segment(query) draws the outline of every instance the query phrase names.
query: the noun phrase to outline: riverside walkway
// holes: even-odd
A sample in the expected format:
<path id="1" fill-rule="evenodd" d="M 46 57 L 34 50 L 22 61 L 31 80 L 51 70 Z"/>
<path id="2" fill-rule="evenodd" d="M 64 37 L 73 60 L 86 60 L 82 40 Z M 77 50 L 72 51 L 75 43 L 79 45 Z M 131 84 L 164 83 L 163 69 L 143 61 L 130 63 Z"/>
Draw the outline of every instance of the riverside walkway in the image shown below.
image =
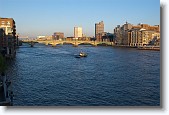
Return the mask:
<path id="1" fill-rule="evenodd" d="M 9 90 L 9 84 L 10 86 L 8 79 L 7 81 L 6 76 L 2 76 L 4 77 L 0 76 L 0 106 L 8 106 L 12 105 L 12 100 L 13 96 L 9 94 L 11 93 Z"/>

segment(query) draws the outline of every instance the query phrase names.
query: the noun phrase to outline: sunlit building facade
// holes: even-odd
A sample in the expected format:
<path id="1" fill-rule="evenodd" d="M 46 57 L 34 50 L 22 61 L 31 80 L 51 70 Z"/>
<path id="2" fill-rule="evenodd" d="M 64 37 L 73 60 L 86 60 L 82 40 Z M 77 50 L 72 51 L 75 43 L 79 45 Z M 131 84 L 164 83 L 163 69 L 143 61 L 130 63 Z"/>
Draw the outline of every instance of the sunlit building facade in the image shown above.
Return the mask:
<path id="1" fill-rule="evenodd" d="M 17 40 L 16 31 L 16 27 L 15 22 L 13 18 L 0 18 L 0 28 L 4 30 L 5 34 L 5 36 L 4 41 L 6 45 L 5 46 L 0 49 L 3 49 L 4 50 L 7 57 L 15 57 L 16 52 Z"/>
<path id="2" fill-rule="evenodd" d="M 79 38 L 83 37 L 82 28 L 83 27 L 74 27 L 74 38 Z"/>
<path id="3" fill-rule="evenodd" d="M 126 22 L 127 23 L 121 26 L 119 24 L 114 30 L 115 39 L 115 43 L 119 45 L 134 46 L 140 46 L 149 45 L 153 45 L 157 42 L 155 41 L 161 41 L 159 40 L 160 38 L 160 27 L 159 25 L 151 26 L 147 24 L 143 24 L 133 25 Z M 157 44 L 159 44 L 158 42 Z"/>
<path id="4" fill-rule="evenodd" d="M 132 24 L 131 24 L 127 22 L 121 26 L 119 24 L 114 30 L 115 40 L 116 44 L 121 45 L 128 45 L 129 44 L 128 37 L 128 31 L 132 28 Z"/>
<path id="5" fill-rule="evenodd" d="M 151 45 L 155 45 L 156 41 L 160 41 L 160 29 L 158 25 L 155 26 L 151 26 L 147 24 L 139 24 L 141 25 L 133 26 L 133 27 L 128 33 L 129 38 L 128 36 L 128 38 L 130 47 L 131 46 L 138 46 Z"/>
<path id="6" fill-rule="evenodd" d="M 95 24 L 95 35 L 96 41 L 102 41 L 102 36 L 104 36 L 105 35 L 104 30 L 104 22 L 102 21 L 100 22 Z"/>

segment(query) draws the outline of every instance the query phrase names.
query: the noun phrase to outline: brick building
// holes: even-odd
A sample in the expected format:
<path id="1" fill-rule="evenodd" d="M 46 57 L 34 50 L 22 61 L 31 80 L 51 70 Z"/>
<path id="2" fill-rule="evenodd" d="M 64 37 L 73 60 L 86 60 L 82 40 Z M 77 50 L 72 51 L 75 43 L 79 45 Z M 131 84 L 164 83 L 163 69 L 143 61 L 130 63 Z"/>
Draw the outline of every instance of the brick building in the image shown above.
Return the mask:
<path id="1" fill-rule="evenodd" d="M 160 29 L 159 25 L 153 26 L 151 26 L 147 24 L 140 24 L 136 26 L 133 26 L 131 30 L 128 33 L 128 37 L 129 35 L 128 39 L 129 43 L 128 45 L 133 46 L 139 46 L 150 45 L 154 45 L 157 40 L 159 41 L 160 37 Z"/>
<path id="2" fill-rule="evenodd" d="M 7 58 L 8 57 L 14 57 L 16 53 L 17 41 L 16 31 L 16 27 L 15 22 L 13 18 L 0 18 L 0 22 L 1 34 L 4 34 L 5 33 L 5 37 L 3 39 L 1 37 L 1 40 L 3 40 L 4 43 L 2 43 L 6 45 L 5 46 L 4 45 L 3 50 L 5 50 Z M 4 33 L 2 31 L 3 28 Z"/>
<path id="3" fill-rule="evenodd" d="M 64 33 L 60 32 L 55 32 L 53 35 L 53 40 L 62 40 L 64 37 Z"/>
<path id="4" fill-rule="evenodd" d="M 104 30 L 104 22 L 102 21 L 100 22 L 95 24 L 95 35 L 96 41 L 102 41 L 102 36 L 104 36 L 105 35 Z"/>

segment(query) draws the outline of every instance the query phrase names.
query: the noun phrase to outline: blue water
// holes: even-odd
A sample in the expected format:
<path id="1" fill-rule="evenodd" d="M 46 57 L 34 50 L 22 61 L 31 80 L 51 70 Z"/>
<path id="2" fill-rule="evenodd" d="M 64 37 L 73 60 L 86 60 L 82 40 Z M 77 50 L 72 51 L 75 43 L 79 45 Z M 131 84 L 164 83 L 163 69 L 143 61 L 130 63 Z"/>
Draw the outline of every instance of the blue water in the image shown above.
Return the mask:
<path id="1" fill-rule="evenodd" d="M 78 47 L 72 47 L 72 45 L 64 45 L 55 47 L 47 46 L 40 44 L 36 44 L 35 47 L 31 47 L 27 44 L 23 44 L 17 51 L 16 59 L 12 61 L 8 68 L 8 75 L 12 82 L 13 91 L 14 95 L 13 104 L 15 106 L 21 106 L 25 105 L 36 106 L 63 106 L 67 105 L 80 106 L 145 106 L 160 106 L 160 51 L 146 51 L 127 48 L 117 48 L 102 46 L 94 47 L 86 45 L 82 45 Z M 87 52 L 88 57 L 84 58 L 75 58 L 75 54 L 79 53 L 81 51 Z"/>

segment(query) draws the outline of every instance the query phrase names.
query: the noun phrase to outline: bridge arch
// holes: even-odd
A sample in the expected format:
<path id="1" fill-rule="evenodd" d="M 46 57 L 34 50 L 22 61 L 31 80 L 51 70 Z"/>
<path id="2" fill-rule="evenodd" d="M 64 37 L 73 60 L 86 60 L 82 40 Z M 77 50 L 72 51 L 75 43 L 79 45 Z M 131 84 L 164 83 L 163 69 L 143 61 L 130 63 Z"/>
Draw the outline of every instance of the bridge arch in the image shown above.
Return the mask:
<path id="1" fill-rule="evenodd" d="M 53 46 L 55 46 L 61 44 L 61 45 L 66 44 L 72 44 L 73 46 L 77 46 L 83 44 L 89 44 L 93 46 L 102 45 L 100 44 L 110 45 L 114 45 L 114 43 L 112 42 L 105 42 L 91 41 L 36 41 L 34 40 L 33 42 L 41 43 L 44 44 L 49 45 L 49 44 Z M 29 41 L 24 41 L 27 42 L 31 42 Z"/>
<path id="2" fill-rule="evenodd" d="M 84 41 L 85 42 L 80 42 L 76 44 L 79 45 L 84 45 L 82 44 L 86 45 L 90 45 L 95 46 L 96 44 L 92 42 Z"/>
<path id="3" fill-rule="evenodd" d="M 71 41 L 63 41 L 63 44 L 68 44 L 75 45 L 75 43 Z"/>

